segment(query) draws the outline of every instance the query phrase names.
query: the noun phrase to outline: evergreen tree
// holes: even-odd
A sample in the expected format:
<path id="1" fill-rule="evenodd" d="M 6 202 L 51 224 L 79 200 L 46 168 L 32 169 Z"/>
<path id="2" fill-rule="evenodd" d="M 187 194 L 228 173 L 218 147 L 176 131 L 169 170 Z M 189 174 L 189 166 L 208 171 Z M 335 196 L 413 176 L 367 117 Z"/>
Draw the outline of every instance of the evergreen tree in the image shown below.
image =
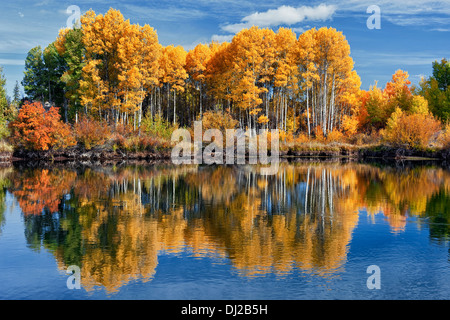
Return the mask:
<path id="1" fill-rule="evenodd" d="M 420 87 L 417 91 L 417 93 L 425 97 L 428 102 L 430 111 L 437 117 L 443 121 L 446 121 L 450 119 L 450 62 L 443 58 L 440 63 L 436 61 L 432 65 L 433 70 L 432 75 L 427 79 L 423 79 L 420 83 Z"/>
<path id="2" fill-rule="evenodd" d="M 22 85 L 24 88 L 25 93 L 30 99 L 34 100 L 38 100 L 44 102 L 45 98 L 47 94 L 47 87 L 45 84 L 45 67 L 43 58 L 43 54 L 41 46 L 38 46 L 31 49 L 28 53 L 25 62 L 25 66 L 24 77 L 22 81 Z"/>

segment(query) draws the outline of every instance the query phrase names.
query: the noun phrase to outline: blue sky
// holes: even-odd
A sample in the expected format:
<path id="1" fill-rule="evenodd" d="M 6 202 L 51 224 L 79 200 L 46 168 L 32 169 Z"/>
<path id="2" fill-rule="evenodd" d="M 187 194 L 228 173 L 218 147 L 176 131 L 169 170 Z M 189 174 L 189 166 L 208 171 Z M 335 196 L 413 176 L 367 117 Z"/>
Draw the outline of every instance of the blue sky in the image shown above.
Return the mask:
<path id="1" fill-rule="evenodd" d="M 69 16 L 66 9 L 72 5 L 78 6 L 82 13 L 92 8 L 97 13 L 104 13 L 111 7 L 120 10 L 126 19 L 130 19 L 131 23 L 148 24 L 157 30 L 159 41 L 164 45 L 182 45 L 187 51 L 199 43 L 209 43 L 212 39 L 219 40 L 229 39 L 241 28 L 255 24 L 261 27 L 270 27 L 276 30 L 281 26 L 290 27 L 298 34 L 303 30 L 313 27 L 333 27 L 343 32 L 349 42 L 356 69 L 362 80 L 362 89 L 367 89 L 377 81 L 383 87 L 397 69 L 407 70 L 412 82 L 417 84 L 421 76 L 429 76 L 431 72 L 431 62 L 445 58 L 450 58 L 450 0 L 412 0 L 408 1 L 382 0 L 343 1 L 339 0 L 321 1 L 284 1 L 262 0 L 257 2 L 241 0 L 202 0 L 190 1 L 184 0 L 116 1 L 95 1 L 73 0 L 67 1 L 45 0 L 38 1 L 18 0 L 1 4 L 0 19 L 0 64 L 7 79 L 7 88 L 10 95 L 16 80 L 21 81 L 23 76 L 24 61 L 27 53 L 32 47 L 39 45 L 44 47 L 56 39 L 59 29 L 65 27 Z M 365 11 L 371 5 L 377 5 L 381 11 L 381 29 L 368 29 L 366 23 L 371 14 Z"/>

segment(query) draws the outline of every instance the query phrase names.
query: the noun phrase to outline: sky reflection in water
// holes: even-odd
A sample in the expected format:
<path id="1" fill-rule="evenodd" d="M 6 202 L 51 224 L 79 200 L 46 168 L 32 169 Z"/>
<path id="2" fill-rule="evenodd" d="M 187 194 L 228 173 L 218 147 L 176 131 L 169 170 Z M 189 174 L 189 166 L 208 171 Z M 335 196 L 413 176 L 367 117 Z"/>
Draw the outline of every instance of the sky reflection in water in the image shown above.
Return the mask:
<path id="1" fill-rule="evenodd" d="M 409 168 L 380 167 L 367 164 L 323 163 L 282 163 L 276 176 L 260 176 L 258 166 L 177 166 L 173 165 L 88 167 L 73 169 L 61 167 L 43 169 L 15 168 L 1 168 L 0 247 L 0 299 L 81 299 L 111 298 L 116 299 L 334 299 L 448 299 L 450 295 L 449 277 L 450 185 L 450 171 L 437 167 L 416 166 Z M 366 268 L 371 264 L 379 265 L 382 273 L 382 290 L 368 290 Z M 81 268 L 81 290 L 67 290 L 65 271 L 72 264 Z"/>

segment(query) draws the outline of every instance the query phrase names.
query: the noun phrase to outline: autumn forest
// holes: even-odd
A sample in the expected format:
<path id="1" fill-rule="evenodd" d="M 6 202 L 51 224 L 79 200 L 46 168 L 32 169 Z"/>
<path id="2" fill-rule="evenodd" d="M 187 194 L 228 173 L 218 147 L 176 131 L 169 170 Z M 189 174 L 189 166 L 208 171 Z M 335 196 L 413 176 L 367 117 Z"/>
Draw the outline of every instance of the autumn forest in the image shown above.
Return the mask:
<path id="1" fill-rule="evenodd" d="M 87 299 L 154 300 L 159 308 L 159 300 L 216 300 L 292 300 L 298 310 L 297 300 L 319 299 L 448 299 L 450 272 L 450 60 L 441 39 L 450 29 L 442 23 L 439 30 L 397 25 L 387 19 L 381 31 L 358 24 L 366 19 L 360 6 L 348 11 L 348 4 L 292 7 L 288 3 L 275 9 L 272 2 L 245 9 L 245 3 L 225 14 L 226 0 L 216 7 L 197 3 L 168 4 L 116 3 L 120 10 L 93 3 L 97 12 L 73 5 L 66 9 L 74 26 L 60 29 L 63 13 L 53 1 L 45 1 L 17 14 L 15 5 L 4 9 L 16 15 L 11 26 L 28 31 L 17 40 L 0 40 L 4 52 L 10 42 L 24 47 L 21 52 L 0 53 L 0 100 L 0 300 L 18 299 L 75 300 Z M 49 32 L 39 38 L 30 12 L 40 10 L 35 19 L 54 16 L 41 26 Z M 237 12 L 248 13 L 269 8 L 244 17 L 239 24 Z M 298 15 L 296 23 L 285 23 L 291 14 Z M 164 12 L 164 21 L 158 20 L 155 12 Z M 179 318 L 179 310 L 164 307 L 164 312 L 174 311 Z M 202 19 L 195 13 L 210 10 Z M 173 23 L 182 13 L 190 16 Z M 417 15 L 409 14 L 408 21 L 416 21 Z M 331 21 L 336 28 L 320 26 Z M 391 9 L 387 4 L 382 7 L 384 14 Z M 439 11 L 436 20 L 447 16 Z"/>
<path id="2" fill-rule="evenodd" d="M 279 129 L 284 147 L 292 149 L 325 148 L 331 145 L 343 147 L 386 145 L 411 149 L 429 150 L 445 149 L 450 146 L 450 64 L 445 58 L 432 64 L 433 74 L 421 81 L 419 86 L 412 86 L 407 71 L 397 70 L 384 88 L 375 83 L 369 90 L 362 90 L 360 79 L 354 67 L 349 44 L 343 33 L 331 28 L 310 29 L 297 36 L 291 29 L 281 28 L 277 31 L 255 27 L 243 30 L 236 34 L 231 42 L 200 44 L 188 52 L 181 46 L 162 46 L 154 29 L 148 25 L 142 26 L 130 23 L 118 10 L 110 9 L 106 14 L 97 14 L 91 10 L 83 15 L 79 24 L 72 29 L 61 29 L 53 43 L 43 49 L 39 46 L 31 49 L 26 58 L 23 85 L 27 97 L 21 100 L 18 95 L 7 101 L 4 88 L 0 93 L 1 117 L 1 134 L 3 149 L 50 150 L 64 149 L 77 145 L 87 149 L 104 146 L 127 151 L 161 151 L 169 148 L 171 134 L 176 127 L 192 128 L 194 121 L 202 119 L 204 128 L 241 128 L 257 135 L 259 129 Z"/>

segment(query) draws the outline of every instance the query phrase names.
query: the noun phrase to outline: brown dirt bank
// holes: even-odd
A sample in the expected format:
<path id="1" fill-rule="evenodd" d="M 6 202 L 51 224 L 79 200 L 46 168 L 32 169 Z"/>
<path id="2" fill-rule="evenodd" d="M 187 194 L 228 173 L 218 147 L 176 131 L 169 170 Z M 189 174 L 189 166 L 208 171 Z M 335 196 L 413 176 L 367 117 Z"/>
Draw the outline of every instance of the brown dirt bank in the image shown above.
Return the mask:
<path id="1" fill-rule="evenodd" d="M 78 147 L 61 150 L 37 151 L 21 150 L 16 150 L 12 155 L 12 160 L 29 160 L 52 161 L 66 161 L 70 160 L 75 161 L 92 161 L 103 160 L 101 161 L 110 160 L 128 160 L 130 159 L 134 160 L 150 159 L 148 160 L 170 159 L 170 151 L 153 152 L 153 151 L 126 152 L 121 150 L 110 150 L 102 148 L 95 148 L 88 150 Z"/>
<path id="2" fill-rule="evenodd" d="M 63 150 L 35 151 L 21 150 L 17 150 L 12 153 L 4 152 L 0 154 L 0 162 L 21 161 L 48 161 L 52 162 L 71 161 L 89 161 L 94 162 L 134 160 L 171 160 L 171 150 L 157 151 L 142 151 L 136 152 L 98 148 L 94 148 L 90 150 L 86 150 L 80 147 L 74 147 Z M 345 158 L 363 161 L 367 159 L 379 158 L 385 161 L 396 160 L 431 160 L 450 161 L 450 149 L 446 150 L 415 150 L 399 148 L 395 148 L 387 146 L 380 146 L 367 148 L 354 146 L 354 148 L 334 148 L 319 150 L 289 150 L 280 152 L 281 159 L 316 159 Z M 226 156 L 224 153 L 224 161 Z"/>

